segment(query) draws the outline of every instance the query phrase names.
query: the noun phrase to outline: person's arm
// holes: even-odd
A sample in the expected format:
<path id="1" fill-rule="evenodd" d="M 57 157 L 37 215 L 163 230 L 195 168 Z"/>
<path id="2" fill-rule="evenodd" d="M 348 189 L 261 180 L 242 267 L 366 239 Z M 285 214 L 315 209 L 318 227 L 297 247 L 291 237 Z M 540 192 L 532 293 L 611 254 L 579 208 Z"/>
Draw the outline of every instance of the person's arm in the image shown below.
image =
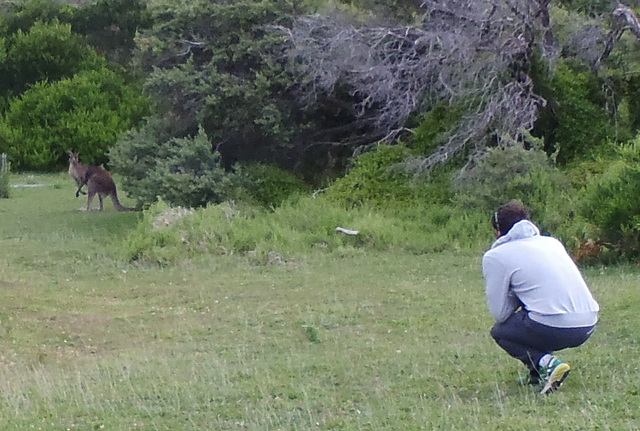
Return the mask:
<path id="1" fill-rule="evenodd" d="M 511 275 L 497 259 L 485 255 L 483 259 L 483 274 L 485 279 L 486 287 L 487 304 L 490 311 L 496 322 L 501 323 L 508 319 L 522 304 L 509 288 Z"/>

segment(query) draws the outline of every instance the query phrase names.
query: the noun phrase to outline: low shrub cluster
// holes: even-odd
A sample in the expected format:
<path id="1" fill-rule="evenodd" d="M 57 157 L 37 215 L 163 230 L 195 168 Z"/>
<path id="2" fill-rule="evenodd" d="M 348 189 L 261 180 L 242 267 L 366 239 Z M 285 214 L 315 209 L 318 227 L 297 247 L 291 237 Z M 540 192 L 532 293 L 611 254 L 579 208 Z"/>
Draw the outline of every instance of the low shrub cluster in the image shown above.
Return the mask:
<path id="1" fill-rule="evenodd" d="M 350 173 L 328 188 L 325 194 L 310 193 L 288 175 L 270 167 L 252 166 L 221 178 L 216 187 L 228 180 L 230 191 L 220 197 L 239 196 L 237 200 L 226 200 L 201 208 L 163 229 L 154 228 L 154 219 L 178 204 L 177 196 L 189 196 L 184 193 L 163 197 L 147 211 L 138 229 L 125 243 L 126 259 L 146 263 L 167 264 L 204 254 L 242 254 L 256 264 L 285 261 L 315 250 L 343 255 L 368 250 L 404 250 L 416 253 L 425 253 L 466 248 L 484 249 L 493 239 L 489 218 L 497 207 L 512 199 L 521 200 L 531 211 L 533 219 L 544 233 L 559 237 L 577 257 L 589 246 L 589 262 L 625 260 L 638 258 L 640 245 L 640 206 L 636 197 L 640 192 L 640 154 L 637 143 L 615 150 L 616 157 L 585 162 L 591 170 L 576 182 L 578 165 L 569 170 L 560 170 L 542 150 L 517 148 L 492 148 L 474 166 L 451 178 L 447 171 L 420 181 L 397 167 L 408 150 L 401 147 L 381 147 L 359 157 Z M 358 231 L 358 235 L 348 236 L 335 231 L 337 227 Z M 607 252 L 592 256 L 594 250 Z M 259 184 L 252 190 L 250 184 Z"/>
<path id="2" fill-rule="evenodd" d="M 584 190 L 584 196 L 581 206 L 581 211 L 588 222 L 595 227 L 598 242 L 604 243 L 618 252 L 621 256 L 631 259 L 637 259 L 640 255 L 640 201 L 638 197 L 640 193 L 640 139 L 636 138 L 633 144 L 620 147 L 616 153 L 616 157 L 612 160 L 602 161 L 606 166 L 601 174 L 594 177 L 587 185 Z"/>
<path id="3" fill-rule="evenodd" d="M 198 209 L 174 220 L 171 215 L 176 210 L 161 200 L 144 212 L 143 220 L 123 244 L 123 251 L 127 259 L 144 264 L 165 265 L 206 254 L 222 255 L 237 254 L 244 256 L 254 265 L 286 262 L 313 252 L 320 252 L 346 256 L 360 253 L 366 250 L 408 250 L 417 254 L 477 247 L 485 247 L 491 240 L 489 216 L 477 211 L 460 212 L 450 207 L 442 206 L 433 207 L 417 204 L 395 211 L 376 210 L 366 206 L 347 210 L 323 197 L 306 196 L 291 200 L 273 210 L 227 202 Z M 359 232 L 355 235 L 348 235 L 335 231 L 338 227 Z M 168 218 L 173 221 L 169 223 L 157 222 Z"/>
<path id="4" fill-rule="evenodd" d="M 541 150 L 527 150 L 517 147 L 491 149 L 471 168 L 463 171 L 454 178 L 454 188 L 456 192 L 453 201 L 456 206 L 468 208 L 476 208 L 490 213 L 503 204 L 513 199 L 521 201 L 530 211 L 534 220 L 540 225 L 543 230 L 562 236 L 561 228 L 575 210 L 570 191 L 571 187 L 569 180 L 565 174 L 553 166 L 548 156 Z"/>
<path id="5" fill-rule="evenodd" d="M 254 163 L 236 166 L 235 174 L 231 176 L 239 198 L 243 198 L 256 203 L 265 208 L 275 208 L 281 205 L 293 195 L 310 191 L 310 187 L 305 182 L 288 171 L 282 169 L 272 165 Z"/>

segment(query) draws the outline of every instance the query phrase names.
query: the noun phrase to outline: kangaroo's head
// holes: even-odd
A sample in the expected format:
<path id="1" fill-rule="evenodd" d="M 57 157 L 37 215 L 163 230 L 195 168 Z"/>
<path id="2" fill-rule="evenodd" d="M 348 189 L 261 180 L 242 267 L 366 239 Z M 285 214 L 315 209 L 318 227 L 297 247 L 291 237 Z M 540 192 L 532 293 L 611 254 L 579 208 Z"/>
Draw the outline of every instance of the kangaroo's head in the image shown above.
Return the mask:
<path id="1" fill-rule="evenodd" d="M 67 150 L 69 157 L 69 161 L 70 165 L 74 165 L 78 164 L 78 154 L 73 152 L 69 150 L 68 152 Z"/>

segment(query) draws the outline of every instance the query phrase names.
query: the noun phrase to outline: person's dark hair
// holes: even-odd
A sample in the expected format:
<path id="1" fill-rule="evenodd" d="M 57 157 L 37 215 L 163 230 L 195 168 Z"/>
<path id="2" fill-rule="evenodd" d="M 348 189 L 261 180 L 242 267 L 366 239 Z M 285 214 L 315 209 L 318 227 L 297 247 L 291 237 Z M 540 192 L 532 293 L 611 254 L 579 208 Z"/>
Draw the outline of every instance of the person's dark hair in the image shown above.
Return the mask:
<path id="1" fill-rule="evenodd" d="M 522 220 L 529 220 L 529 214 L 526 208 L 521 203 L 514 201 L 512 201 L 500 207 L 494 214 L 492 218 L 492 225 L 494 229 L 500 232 L 500 236 L 506 234 L 513 226 L 513 225 Z"/>

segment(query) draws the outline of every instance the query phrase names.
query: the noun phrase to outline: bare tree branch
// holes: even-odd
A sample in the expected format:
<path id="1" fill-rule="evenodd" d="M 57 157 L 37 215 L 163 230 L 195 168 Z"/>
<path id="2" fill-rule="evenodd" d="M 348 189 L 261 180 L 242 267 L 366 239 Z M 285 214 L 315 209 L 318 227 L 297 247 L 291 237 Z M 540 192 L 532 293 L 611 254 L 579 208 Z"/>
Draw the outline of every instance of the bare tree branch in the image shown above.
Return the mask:
<path id="1" fill-rule="evenodd" d="M 625 31 L 629 30 L 640 40 L 640 21 L 634 11 L 630 8 L 620 3 L 619 2 L 612 13 L 613 19 L 613 26 L 607 38 L 603 52 L 594 64 L 594 70 L 599 70 L 600 64 L 610 55 L 619 39 Z"/>
<path id="2" fill-rule="evenodd" d="M 292 28 L 279 28 L 287 35 L 289 44 L 288 55 L 300 74 L 303 84 L 299 87 L 300 99 L 308 106 L 313 106 L 327 94 L 347 92 L 357 118 L 368 117 L 367 124 L 373 131 L 372 136 L 394 136 L 392 131 L 404 129 L 411 115 L 444 100 L 466 107 L 466 117 L 437 152 L 411 164 L 414 169 L 428 169 L 473 145 L 478 148 L 501 141 L 501 136 L 509 136 L 508 142 L 518 142 L 522 130 L 530 130 L 537 118 L 538 107 L 545 101 L 533 93 L 533 86 L 528 74 L 529 62 L 534 44 L 551 57 L 553 39 L 549 27 L 548 0 L 432 0 L 423 2 L 423 19 L 420 27 L 392 28 L 357 25 L 338 17 L 308 16 L 297 20 Z"/>

